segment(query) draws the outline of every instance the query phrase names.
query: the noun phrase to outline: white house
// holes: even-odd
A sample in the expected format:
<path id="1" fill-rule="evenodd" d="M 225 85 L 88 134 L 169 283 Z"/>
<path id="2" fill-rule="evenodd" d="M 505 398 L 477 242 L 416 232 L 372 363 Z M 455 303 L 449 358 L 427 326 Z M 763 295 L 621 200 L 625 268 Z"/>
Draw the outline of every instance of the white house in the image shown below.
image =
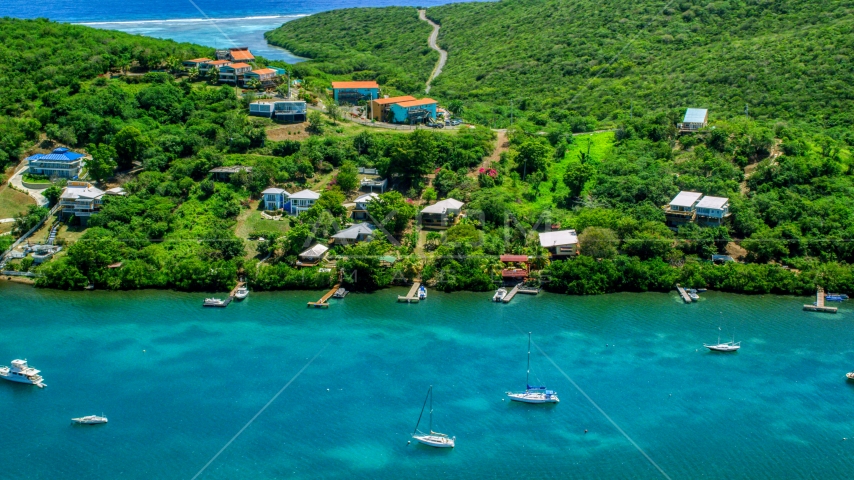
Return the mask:
<path id="1" fill-rule="evenodd" d="M 296 193 L 290 194 L 290 213 L 296 215 L 311 208 L 320 197 L 319 193 L 309 190 L 303 190 Z"/>
<path id="2" fill-rule="evenodd" d="M 372 240 L 373 233 L 376 227 L 370 224 L 362 222 L 349 227 L 332 235 L 332 238 L 335 244 L 342 245 L 348 245 L 363 241 L 368 241 Z"/>
<path id="3" fill-rule="evenodd" d="M 351 217 L 356 220 L 363 220 L 369 217 L 367 210 L 368 203 L 378 198 L 378 194 L 374 193 L 368 193 L 355 198 L 355 207 L 352 213 Z"/>
<path id="4" fill-rule="evenodd" d="M 563 230 L 559 231 L 538 233 L 541 246 L 549 250 L 553 257 L 562 258 L 578 255 L 578 238 L 575 230 Z"/>
<path id="5" fill-rule="evenodd" d="M 729 207 L 728 198 L 720 197 L 706 196 L 696 204 L 696 212 L 698 223 L 709 225 L 720 225 L 729 214 L 728 207 Z"/>
<path id="6" fill-rule="evenodd" d="M 82 160 L 86 155 L 71 151 L 67 148 L 62 147 L 54 149 L 50 154 L 35 154 L 25 159 L 28 163 L 28 169 L 30 174 L 69 179 L 76 179 L 82 167 Z"/>
<path id="7" fill-rule="evenodd" d="M 664 207 L 665 213 L 666 223 L 671 226 L 676 227 L 682 224 L 688 223 L 694 220 L 696 206 L 703 195 L 702 193 L 689 191 L 681 191 L 671 200 L 670 204 Z"/>
<path id="8" fill-rule="evenodd" d="M 422 227 L 445 228 L 455 225 L 459 218 L 460 212 L 465 203 L 452 198 L 438 202 L 423 209 L 420 214 Z"/>
<path id="9" fill-rule="evenodd" d="M 64 218 L 78 217 L 84 226 L 87 222 L 89 217 L 100 209 L 103 204 L 103 199 L 105 192 L 97 188 L 86 182 L 70 181 L 67 185 L 60 197 L 59 205 L 60 211 L 60 215 Z"/>
<path id="10" fill-rule="evenodd" d="M 306 267 L 315 266 L 323 260 L 327 254 L 329 249 L 326 245 L 316 244 L 315 245 L 299 254 L 296 266 L 301 267 Z"/>
<path id="11" fill-rule="evenodd" d="M 262 193 L 264 200 L 265 210 L 269 211 L 284 210 L 290 211 L 289 195 L 286 190 L 279 188 L 272 187 L 265 190 Z"/>

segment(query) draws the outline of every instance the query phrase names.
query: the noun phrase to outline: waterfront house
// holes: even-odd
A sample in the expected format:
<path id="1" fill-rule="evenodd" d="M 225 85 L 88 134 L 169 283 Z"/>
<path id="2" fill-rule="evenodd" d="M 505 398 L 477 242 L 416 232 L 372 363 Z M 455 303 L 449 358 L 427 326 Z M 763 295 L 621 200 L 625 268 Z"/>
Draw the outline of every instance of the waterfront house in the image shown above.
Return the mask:
<path id="1" fill-rule="evenodd" d="M 669 204 L 664 206 L 666 225 L 676 228 L 680 225 L 692 222 L 695 217 L 696 206 L 703 194 L 698 192 L 686 191 L 680 191 L 671 201 Z"/>
<path id="2" fill-rule="evenodd" d="M 333 97 L 336 102 L 340 104 L 350 104 L 354 105 L 363 100 L 368 101 L 379 98 L 379 85 L 374 81 L 345 81 L 341 82 L 332 82 Z"/>
<path id="3" fill-rule="evenodd" d="M 76 179 L 82 167 L 82 161 L 87 155 L 74 152 L 66 148 L 63 147 L 54 149 L 50 154 L 36 154 L 26 158 L 29 173 L 35 175 L 43 175 L 50 178 L 56 177 L 66 179 Z"/>
<path id="4" fill-rule="evenodd" d="M 461 210 L 465 203 L 452 198 L 438 202 L 423 209 L 420 213 L 422 227 L 427 228 L 437 228 L 442 229 L 447 228 L 456 224 L 459 218 Z"/>
<path id="5" fill-rule="evenodd" d="M 719 226 L 730 214 L 728 210 L 729 207 L 728 198 L 723 197 L 705 196 L 696 204 L 696 211 L 697 223 L 701 225 Z"/>
<path id="6" fill-rule="evenodd" d="M 274 211 L 281 210 L 290 211 L 289 194 L 286 190 L 279 188 L 272 187 L 261 192 L 263 197 L 264 205 L 264 209 L 268 211 Z"/>
<path id="7" fill-rule="evenodd" d="M 369 216 L 367 209 L 367 204 L 377 198 L 378 198 L 378 194 L 374 193 L 368 193 L 360 196 L 355 199 L 355 207 L 352 212 L 351 217 L 355 220 L 363 220 L 368 218 Z"/>
<path id="8" fill-rule="evenodd" d="M 395 103 L 390 105 L 390 118 L 393 123 L 420 123 L 428 121 L 435 121 L 437 114 L 437 101 L 429 98 Z"/>
<path id="9" fill-rule="evenodd" d="M 326 245 L 316 244 L 315 245 L 299 254 L 296 264 L 297 267 L 312 267 L 318 265 L 326 256 L 329 249 Z"/>
<path id="10" fill-rule="evenodd" d="M 265 87 L 270 87 L 275 85 L 275 78 L 278 76 L 275 70 L 268 68 L 253 70 L 244 74 L 242 84 L 244 87 L 253 79 L 257 80 Z"/>
<path id="11" fill-rule="evenodd" d="M 541 246 L 549 251 L 552 257 L 558 259 L 578 255 L 578 238 L 575 230 L 565 230 L 539 233 L 539 238 Z"/>
<path id="12" fill-rule="evenodd" d="M 303 190 L 296 193 L 290 194 L 290 208 L 285 210 L 289 210 L 291 214 L 296 215 L 311 208 L 320 197 L 319 193 L 308 190 Z"/>
<path id="13" fill-rule="evenodd" d="M 221 68 L 232 64 L 232 62 L 225 60 L 213 60 L 215 61 L 206 62 L 199 65 L 199 72 L 206 75 L 211 72 L 211 70 L 215 69 L 219 70 Z"/>
<path id="14" fill-rule="evenodd" d="M 236 47 L 234 48 L 230 48 L 226 54 L 225 58 L 233 62 L 255 62 L 255 57 L 250 51 L 248 47 Z"/>
<path id="15" fill-rule="evenodd" d="M 229 181 L 232 175 L 239 172 L 243 171 L 248 173 L 252 173 L 252 167 L 237 165 L 239 166 L 217 167 L 208 171 L 212 176 L 214 180 L 221 181 Z"/>
<path id="16" fill-rule="evenodd" d="M 499 257 L 501 262 L 507 264 L 507 268 L 502 269 L 502 279 L 505 284 L 514 284 L 524 280 L 528 276 L 529 270 L 528 265 L 529 259 L 527 255 L 504 254 Z M 512 266 L 512 264 L 516 264 L 520 266 Z"/>
<path id="17" fill-rule="evenodd" d="M 353 225 L 332 235 L 333 242 L 337 245 L 349 245 L 364 241 L 371 241 L 373 238 L 373 233 L 376 227 L 368 223 L 363 222 L 358 224 Z"/>
<path id="18" fill-rule="evenodd" d="M 677 128 L 682 132 L 690 132 L 698 130 L 707 126 L 708 122 L 708 109 L 692 108 L 688 108 L 683 119 L 682 123 L 677 124 Z"/>
<path id="19" fill-rule="evenodd" d="M 221 66 L 219 80 L 222 83 L 227 83 L 237 85 L 238 83 L 242 83 L 244 75 L 252 70 L 251 65 L 244 63 L 232 63 L 234 64 Z"/>
<path id="20" fill-rule="evenodd" d="M 416 98 L 412 96 L 406 95 L 407 96 L 388 97 L 376 99 L 371 101 L 369 110 L 368 111 L 368 117 L 377 121 L 385 121 L 390 119 L 390 115 L 389 113 L 391 105 L 397 103 L 416 100 Z"/>
<path id="21" fill-rule="evenodd" d="M 183 62 L 183 66 L 189 69 L 196 68 L 200 68 L 200 65 L 212 61 L 212 59 L 206 58 L 198 58 L 196 59 L 187 60 Z"/>
<path id="22" fill-rule="evenodd" d="M 103 199 L 105 192 L 97 188 L 86 182 L 74 181 L 69 181 L 59 200 L 59 217 L 65 220 L 75 217 L 80 218 L 81 224 L 85 226 L 90 216 L 100 210 L 103 204 Z"/>

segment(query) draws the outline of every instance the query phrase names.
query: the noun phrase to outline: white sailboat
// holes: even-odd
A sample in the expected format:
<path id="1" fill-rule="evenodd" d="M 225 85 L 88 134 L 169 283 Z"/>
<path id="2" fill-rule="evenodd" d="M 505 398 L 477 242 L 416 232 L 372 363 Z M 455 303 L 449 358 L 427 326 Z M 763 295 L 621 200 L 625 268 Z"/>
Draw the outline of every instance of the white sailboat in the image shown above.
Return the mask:
<path id="1" fill-rule="evenodd" d="M 92 415 L 76 418 L 71 419 L 73 423 L 80 424 L 88 425 L 103 424 L 108 423 L 108 418 L 102 415 L 103 416 Z"/>
<path id="2" fill-rule="evenodd" d="M 412 434 L 412 438 L 421 443 L 430 446 L 440 448 L 453 448 L 455 445 L 455 437 L 449 437 L 445 433 L 435 432 L 432 429 L 433 411 L 432 384 L 427 393 L 418 421 Z M 428 398 L 430 401 L 430 414 L 429 433 L 423 433 L 418 430 Z"/>
<path id="3" fill-rule="evenodd" d="M 719 335 L 717 344 L 705 344 L 704 342 L 704 347 L 712 351 L 725 352 L 730 352 L 737 351 L 740 347 L 740 342 L 734 342 L 734 336 L 733 341 L 721 343 L 720 339 L 720 335 L 721 327 L 719 327 Z"/>
<path id="4" fill-rule="evenodd" d="M 506 392 L 511 401 L 515 401 L 527 403 L 559 403 L 557 392 L 551 390 L 547 390 L 545 386 L 531 386 L 529 381 L 530 367 L 531 334 L 529 331 L 528 360 L 528 364 L 526 374 L 526 392 L 520 393 Z"/>

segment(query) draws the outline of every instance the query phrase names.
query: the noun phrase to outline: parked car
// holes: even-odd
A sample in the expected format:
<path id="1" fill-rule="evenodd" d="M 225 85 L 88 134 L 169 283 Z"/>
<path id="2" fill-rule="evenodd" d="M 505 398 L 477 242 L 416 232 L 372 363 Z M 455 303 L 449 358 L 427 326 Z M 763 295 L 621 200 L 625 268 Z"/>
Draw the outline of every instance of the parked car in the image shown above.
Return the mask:
<path id="1" fill-rule="evenodd" d="M 431 128 L 444 128 L 445 125 L 442 123 L 435 122 L 433 123 L 428 123 L 427 126 Z"/>
<path id="2" fill-rule="evenodd" d="M 454 119 L 450 121 L 450 125 L 453 126 L 458 126 L 462 124 L 462 121 L 458 119 Z"/>

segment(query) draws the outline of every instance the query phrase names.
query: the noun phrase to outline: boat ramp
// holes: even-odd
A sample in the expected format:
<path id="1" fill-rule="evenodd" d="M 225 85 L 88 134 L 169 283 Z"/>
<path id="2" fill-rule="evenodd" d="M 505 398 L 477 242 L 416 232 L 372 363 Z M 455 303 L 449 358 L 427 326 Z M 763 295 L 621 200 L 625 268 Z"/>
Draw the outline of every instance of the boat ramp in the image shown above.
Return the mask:
<path id="1" fill-rule="evenodd" d="M 308 307 L 323 308 L 328 308 L 329 306 L 328 300 L 337 293 L 340 287 L 340 284 L 336 284 L 324 295 L 316 302 L 308 302 Z"/>
<path id="2" fill-rule="evenodd" d="M 535 288 L 525 287 L 521 284 L 517 284 L 503 299 L 502 302 L 506 304 L 510 302 L 518 294 L 525 294 L 536 295 L 539 293 L 539 289 Z"/>
<path id="3" fill-rule="evenodd" d="M 812 305 L 804 305 L 803 308 L 804 311 L 809 311 L 827 313 L 837 313 L 838 309 L 837 307 L 831 307 L 825 306 L 825 297 L 826 295 L 823 287 L 818 287 L 816 294 L 816 302 Z"/>
<path id="4" fill-rule="evenodd" d="M 418 290 L 421 284 L 422 283 L 416 281 L 411 288 L 406 296 L 402 296 L 398 295 L 397 302 L 413 303 L 419 303 L 420 301 L 418 294 Z"/>

